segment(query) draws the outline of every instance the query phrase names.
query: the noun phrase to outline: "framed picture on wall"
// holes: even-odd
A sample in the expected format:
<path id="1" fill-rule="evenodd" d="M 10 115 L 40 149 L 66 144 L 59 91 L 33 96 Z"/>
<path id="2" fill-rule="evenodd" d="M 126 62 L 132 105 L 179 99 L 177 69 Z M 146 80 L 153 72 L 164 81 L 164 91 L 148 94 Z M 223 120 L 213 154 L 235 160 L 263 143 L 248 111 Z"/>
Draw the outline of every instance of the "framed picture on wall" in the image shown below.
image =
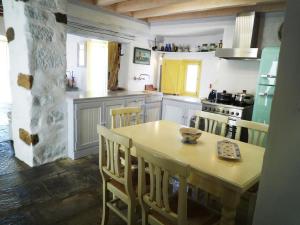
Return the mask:
<path id="1" fill-rule="evenodd" d="M 135 47 L 134 50 L 134 56 L 133 63 L 137 64 L 150 65 L 151 54 L 151 50 Z"/>

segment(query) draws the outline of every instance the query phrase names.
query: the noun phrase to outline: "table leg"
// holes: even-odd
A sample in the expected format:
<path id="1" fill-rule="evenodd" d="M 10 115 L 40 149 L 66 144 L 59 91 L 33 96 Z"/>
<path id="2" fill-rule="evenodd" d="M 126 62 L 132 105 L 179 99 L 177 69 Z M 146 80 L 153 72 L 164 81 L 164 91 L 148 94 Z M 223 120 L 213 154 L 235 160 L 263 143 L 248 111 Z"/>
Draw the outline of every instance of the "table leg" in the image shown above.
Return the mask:
<path id="1" fill-rule="evenodd" d="M 225 191 L 222 198 L 222 203 L 223 207 L 222 209 L 221 216 L 220 225 L 235 225 L 236 213 L 236 211 L 240 201 L 240 194 L 227 190 L 229 191 Z"/>

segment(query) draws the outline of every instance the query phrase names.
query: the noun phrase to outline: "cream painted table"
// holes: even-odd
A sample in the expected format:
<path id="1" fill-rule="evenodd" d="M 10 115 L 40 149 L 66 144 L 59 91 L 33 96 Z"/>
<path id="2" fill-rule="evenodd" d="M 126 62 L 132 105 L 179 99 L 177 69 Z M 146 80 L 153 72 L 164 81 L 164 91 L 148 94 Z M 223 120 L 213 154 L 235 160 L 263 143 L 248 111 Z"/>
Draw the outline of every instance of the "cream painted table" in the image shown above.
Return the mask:
<path id="1" fill-rule="evenodd" d="M 179 129 L 182 125 L 167 121 L 157 121 L 115 129 L 116 132 L 133 139 L 133 143 L 139 143 L 151 148 L 161 154 L 186 164 L 190 165 L 192 171 L 189 182 L 207 192 L 220 198 L 223 206 L 220 225 L 235 225 L 236 209 L 239 203 L 241 195 L 252 186 L 257 183 L 261 173 L 264 153 L 264 148 L 242 142 L 231 140 L 239 145 L 242 159 L 238 162 L 222 160 L 217 157 L 217 142 L 227 138 L 204 132 L 196 145 L 189 145 L 181 143 L 181 137 Z M 136 155 L 135 150 L 133 150 L 131 155 Z"/>

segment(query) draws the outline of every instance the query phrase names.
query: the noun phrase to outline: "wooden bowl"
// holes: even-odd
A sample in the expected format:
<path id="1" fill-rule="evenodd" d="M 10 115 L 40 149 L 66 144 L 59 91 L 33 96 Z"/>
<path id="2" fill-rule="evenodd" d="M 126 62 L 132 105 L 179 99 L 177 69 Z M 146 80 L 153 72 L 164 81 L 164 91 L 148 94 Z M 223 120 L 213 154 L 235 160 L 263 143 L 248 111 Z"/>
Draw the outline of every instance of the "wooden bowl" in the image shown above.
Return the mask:
<path id="1" fill-rule="evenodd" d="M 197 143 L 198 138 L 202 135 L 201 131 L 195 128 L 188 128 L 182 127 L 184 128 L 180 128 L 180 132 L 182 137 L 182 142 L 185 143 L 193 144 Z"/>

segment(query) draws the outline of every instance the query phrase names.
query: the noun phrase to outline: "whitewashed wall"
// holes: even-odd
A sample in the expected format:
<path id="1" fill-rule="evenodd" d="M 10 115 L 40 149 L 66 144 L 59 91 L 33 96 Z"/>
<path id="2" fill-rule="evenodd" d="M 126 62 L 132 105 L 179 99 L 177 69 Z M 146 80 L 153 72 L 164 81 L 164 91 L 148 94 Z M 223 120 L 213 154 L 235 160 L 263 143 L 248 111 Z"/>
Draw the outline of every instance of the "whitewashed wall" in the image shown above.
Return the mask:
<path id="1" fill-rule="evenodd" d="M 5 35 L 5 30 L 3 17 L 0 16 L 0 35 Z"/>
<path id="2" fill-rule="evenodd" d="M 125 54 L 121 58 L 121 62 L 119 74 L 119 86 L 127 89 L 133 91 L 140 91 L 144 90 L 144 86 L 147 84 L 157 84 L 157 65 L 158 67 L 157 61 L 158 57 L 156 52 L 152 51 L 151 56 L 150 65 L 145 65 L 137 64 L 133 63 L 134 47 L 137 47 L 149 49 L 149 44 L 147 40 L 140 39 L 134 42 L 125 44 L 125 42 L 122 46 Z M 141 74 L 149 74 L 149 77 L 145 77 L 145 80 L 134 80 L 134 77 L 138 76 Z"/>
<path id="3" fill-rule="evenodd" d="M 207 97 L 209 93 L 209 85 L 212 84 L 213 88 L 219 91 L 226 90 L 229 92 L 240 92 L 245 89 L 250 93 L 255 94 L 257 76 L 258 76 L 259 60 L 251 61 L 237 61 L 220 59 L 214 56 L 214 52 L 210 53 L 166 53 L 163 59 L 185 59 L 198 60 L 202 61 L 202 67 L 200 83 L 200 97 Z"/>
<path id="4" fill-rule="evenodd" d="M 181 59 L 186 59 L 201 60 L 203 63 L 201 80 L 200 81 L 200 97 L 207 97 L 209 90 L 209 84 L 212 84 L 214 89 L 219 91 L 226 90 L 232 92 L 239 92 L 244 89 L 251 93 L 255 93 L 260 61 L 256 60 L 250 61 L 218 59 L 211 54 L 185 53 L 167 53 L 164 58 Z M 235 17 L 223 17 L 194 20 L 190 20 L 182 22 L 156 23 L 152 24 L 151 28 L 151 32 L 157 35 L 166 36 L 165 40 L 170 42 L 179 43 L 188 40 L 192 43 L 196 43 L 209 40 L 214 40 L 218 37 L 220 37 L 220 31 L 223 38 L 224 47 L 228 48 L 232 47 L 232 42 L 234 33 Z M 259 46 L 261 48 L 280 45 L 277 35 L 278 28 L 284 19 L 284 13 L 268 13 L 261 15 L 259 38 Z M 191 36 L 182 40 L 182 34 Z M 158 75 L 159 77 L 159 70 L 157 70 Z M 169 36 L 171 34 L 174 36 Z"/>
<path id="5" fill-rule="evenodd" d="M 47 1 L 39 0 L 26 2 L 5 0 L 3 1 L 4 9 L 5 27 L 13 27 L 15 34 L 15 39 L 9 43 L 10 67 L 10 78 L 12 86 L 12 117 L 13 137 L 16 157 L 23 161 L 30 166 L 37 166 L 66 156 L 66 139 L 65 118 L 66 120 L 64 97 L 64 76 L 66 69 L 65 44 L 66 46 L 66 30 L 65 25 L 56 22 L 54 12 L 65 13 L 66 0 Z M 28 90 L 17 85 L 17 78 L 20 73 L 32 75 L 34 80 L 32 89 Z M 25 129 L 31 134 L 37 134 L 39 141 L 34 145 L 25 144 L 19 137 L 19 128 Z"/>
<path id="6" fill-rule="evenodd" d="M 77 57 L 78 43 L 83 43 L 87 41 L 87 38 L 78 36 L 76 35 L 68 34 L 67 37 L 67 45 L 66 50 L 67 48 L 66 56 L 67 54 L 67 71 L 73 71 L 77 83 L 77 87 L 81 90 L 86 91 L 86 71 L 87 73 L 86 67 L 80 67 L 78 66 Z"/>
<path id="7" fill-rule="evenodd" d="M 121 57 L 121 62 L 119 76 L 119 86 L 127 89 L 128 90 L 137 91 L 144 90 L 144 85 L 156 83 L 157 70 L 156 65 L 157 67 L 156 58 L 157 60 L 156 53 L 152 52 L 151 62 L 150 66 L 146 65 L 142 65 L 134 64 L 133 61 L 134 47 L 138 47 L 143 48 L 150 49 L 149 40 L 153 40 L 153 37 L 150 32 L 150 28 L 148 24 L 144 22 L 139 22 L 131 18 L 123 16 L 117 16 L 111 13 L 102 10 L 96 7 L 92 7 L 84 4 L 73 4 L 72 1 L 68 4 L 68 15 L 79 18 L 83 19 L 83 20 L 101 24 L 103 26 L 107 26 L 111 30 L 121 31 L 121 32 L 136 36 L 134 41 L 123 40 L 119 40 L 113 37 L 109 38 L 105 37 L 104 40 L 113 41 L 117 41 L 121 42 L 124 50 L 124 56 Z M 142 81 L 132 79 L 141 73 L 150 75 L 150 78 Z"/>

